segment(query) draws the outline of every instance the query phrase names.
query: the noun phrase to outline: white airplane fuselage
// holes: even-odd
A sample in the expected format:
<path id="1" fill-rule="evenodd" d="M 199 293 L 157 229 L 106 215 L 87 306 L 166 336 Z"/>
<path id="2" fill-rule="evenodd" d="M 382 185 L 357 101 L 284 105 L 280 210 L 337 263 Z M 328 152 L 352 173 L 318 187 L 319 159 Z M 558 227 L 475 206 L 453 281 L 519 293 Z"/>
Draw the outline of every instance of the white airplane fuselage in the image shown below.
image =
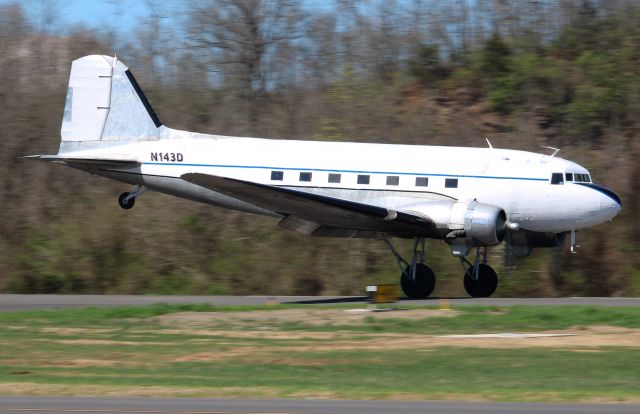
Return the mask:
<path id="1" fill-rule="evenodd" d="M 184 182 L 179 176 L 186 173 L 199 172 L 269 185 L 275 185 L 393 209 L 402 208 L 420 213 L 421 202 L 441 200 L 475 201 L 500 207 L 507 213 L 507 218 L 525 230 L 558 233 L 587 228 L 609 220 L 620 211 L 620 203 L 616 196 L 589 182 L 566 181 L 567 174 L 589 176 L 589 172 L 578 164 L 556 157 L 521 151 L 492 148 L 479 148 L 259 139 L 196 134 L 161 127 L 168 138 L 78 151 L 65 152 L 68 157 L 122 158 L 139 160 L 140 168 L 96 169 L 94 173 L 126 182 L 143 185 L 151 189 L 228 208 L 260 214 L 277 215 L 263 209 Z M 551 184 L 553 173 L 562 174 L 562 184 Z M 272 172 L 282 172 L 281 179 L 272 180 Z M 328 182 L 331 173 L 335 182 Z M 364 178 L 358 176 L 369 176 L 368 184 Z M 198 135 L 188 139 L 186 135 Z"/>

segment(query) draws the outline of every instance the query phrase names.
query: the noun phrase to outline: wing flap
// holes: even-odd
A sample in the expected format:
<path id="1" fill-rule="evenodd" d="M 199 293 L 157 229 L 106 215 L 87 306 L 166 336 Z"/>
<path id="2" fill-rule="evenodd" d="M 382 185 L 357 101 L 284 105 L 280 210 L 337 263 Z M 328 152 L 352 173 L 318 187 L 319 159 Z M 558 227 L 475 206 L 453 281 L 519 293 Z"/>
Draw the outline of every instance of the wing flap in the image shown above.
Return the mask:
<path id="1" fill-rule="evenodd" d="M 397 234 L 415 234 L 428 233 L 433 227 L 433 223 L 426 218 L 408 213 L 398 212 L 374 205 L 350 201 L 302 191 L 200 173 L 189 173 L 181 176 L 184 180 L 278 213 L 287 217 L 283 222 L 283 227 L 292 228 L 299 227 L 309 234 L 313 234 L 315 230 L 313 225 L 343 229 L 349 229 L 375 231 Z M 291 216 L 301 219 L 295 225 Z"/>

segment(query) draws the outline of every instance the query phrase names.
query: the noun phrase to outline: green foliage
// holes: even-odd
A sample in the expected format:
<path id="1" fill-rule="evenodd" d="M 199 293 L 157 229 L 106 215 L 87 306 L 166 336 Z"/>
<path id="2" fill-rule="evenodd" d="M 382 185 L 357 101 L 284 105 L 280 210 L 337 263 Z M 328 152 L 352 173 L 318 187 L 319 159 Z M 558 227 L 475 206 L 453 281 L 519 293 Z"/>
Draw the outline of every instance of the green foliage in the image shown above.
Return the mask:
<path id="1" fill-rule="evenodd" d="M 468 77 L 469 68 L 460 68 L 453 76 L 481 84 L 483 92 L 495 111 L 506 114 L 518 109 L 527 109 L 532 103 L 569 136 L 594 141 L 601 137 L 605 129 L 630 122 L 630 115 L 635 109 L 629 105 L 633 95 L 638 88 L 638 79 L 628 69 L 637 58 L 633 48 L 626 46 L 636 36 L 636 20 L 616 15 L 601 18 L 589 11 L 589 6 L 585 6 L 581 16 L 574 24 L 562 30 L 557 41 L 549 44 L 539 44 L 535 51 L 514 49 L 498 34 L 493 35 L 479 52 L 473 55 L 472 78 Z M 607 39 L 606 47 L 602 47 L 601 39 Z"/>
<path id="2" fill-rule="evenodd" d="M 510 113 L 515 106 L 520 103 L 519 95 L 517 85 L 513 77 L 509 75 L 498 77 L 493 80 L 493 87 L 487 96 L 494 110 L 498 112 L 506 114 Z"/>
<path id="3" fill-rule="evenodd" d="M 511 112 L 517 104 L 521 103 L 522 98 L 520 92 L 520 86 L 513 72 L 512 51 L 509 46 L 499 34 L 495 33 L 485 44 L 483 48 L 480 52 L 473 55 L 471 69 L 473 82 L 482 89 L 490 103 L 493 110 L 500 113 L 507 114 Z"/>
<path id="4" fill-rule="evenodd" d="M 595 53 L 591 51 L 584 51 L 575 62 L 576 66 L 576 76 L 579 80 L 574 87 L 574 95 L 571 101 L 565 108 L 566 117 L 571 133 L 575 135 L 585 135 L 592 139 L 598 139 L 602 134 L 602 129 L 607 126 L 614 125 L 617 121 L 626 117 L 626 101 L 624 80 L 617 76 L 618 59 L 624 56 L 614 53 L 608 56 Z"/>
<path id="5" fill-rule="evenodd" d="M 496 33 L 486 42 L 485 46 L 480 55 L 479 67 L 478 68 L 485 77 L 491 81 L 492 80 L 503 77 L 511 72 L 511 62 L 510 57 L 512 53 L 510 48 L 498 33 Z"/>
<path id="6" fill-rule="evenodd" d="M 422 82 L 425 86 L 433 86 L 439 81 L 443 80 L 450 74 L 450 70 L 447 68 L 442 60 L 439 49 L 436 45 L 422 44 L 417 49 L 413 58 L 408 61 L 410 75 Z"/>

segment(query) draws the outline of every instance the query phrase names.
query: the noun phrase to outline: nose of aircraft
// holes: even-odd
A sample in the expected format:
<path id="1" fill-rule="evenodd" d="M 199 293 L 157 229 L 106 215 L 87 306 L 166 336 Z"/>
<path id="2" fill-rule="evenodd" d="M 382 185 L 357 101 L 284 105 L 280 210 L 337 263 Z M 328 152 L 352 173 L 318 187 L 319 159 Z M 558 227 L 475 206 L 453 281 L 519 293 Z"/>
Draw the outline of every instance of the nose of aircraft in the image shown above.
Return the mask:
<path id="1" fill-rule="evenodd" d="M 612 218 L 618 214 L 621 209 L 621 205 L 622 203 L 620 197 L 616 193 L 609 189 L 604 187 L 592 184 L 594 188 L 601 193 L 600 204 L 600 208 L 606 213 L 609 218 Z"/>
<path id="2" fill-rule="evenodd" d="M 583 197 L 576 197 L 580 205 L 584 206 L 586 215 L 586 220 L 582 224 L 586 227 L 590 227 L 608 221 L 618 214 L 621 209 L 622 202 L 620 198 L 616 193 L 609 189 L 593 183 L 575 183 L 577 186 L 590 189 L 587 193 L 582 193 Z"/>

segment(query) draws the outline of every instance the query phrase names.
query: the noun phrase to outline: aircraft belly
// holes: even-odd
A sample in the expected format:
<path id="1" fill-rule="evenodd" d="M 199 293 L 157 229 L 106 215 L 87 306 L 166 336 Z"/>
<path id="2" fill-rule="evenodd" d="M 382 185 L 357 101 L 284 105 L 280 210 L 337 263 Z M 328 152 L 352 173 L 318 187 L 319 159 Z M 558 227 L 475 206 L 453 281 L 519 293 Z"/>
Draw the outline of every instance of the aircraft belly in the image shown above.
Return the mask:
<path id="1" fill-rule="evenodd" d="M 282 217 L 278 214 L 251 204 L 197 185 L 186 182 L 178 177 L 148 175 L 127 171 L 105 170 L 94 172 L 105 177 L 135 185 L 143 185 L 152 190 L 195 201 L 219 207 L 231 209 L 254 214 L 265 215 L 275 217 Z"/>
<path id="2" fill-rule="evenodd" d="M 144 176 L 145 185 L 150 189 L 169 194 L 179 197 L 216 206 L 240 211 L 250 213 L 275 217 L 282 217 L 278 214 L 254 205 L 214 191 L 184 181 L 179 178 L 169 177 Z"/>

